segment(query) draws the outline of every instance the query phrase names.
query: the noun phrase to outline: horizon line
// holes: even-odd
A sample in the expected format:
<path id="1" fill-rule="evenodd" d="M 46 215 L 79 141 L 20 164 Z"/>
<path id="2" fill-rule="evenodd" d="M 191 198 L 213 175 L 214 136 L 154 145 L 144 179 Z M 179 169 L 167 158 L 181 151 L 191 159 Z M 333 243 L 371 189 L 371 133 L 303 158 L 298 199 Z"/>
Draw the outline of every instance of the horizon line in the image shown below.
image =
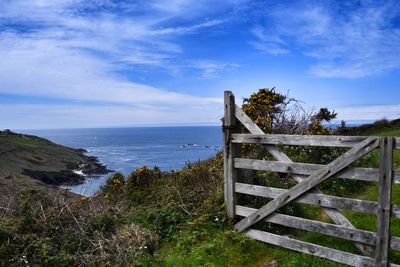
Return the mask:
<path id="1" fill-rule="evenodd" d="M 18 129 L 10 128 L 0 128 L 1 129 L 6 130 L 8 129 L 14 132 L 17 131 L 31 131 L 54 130 L 64 130 L 95 129 L 130 128 L 157 128 L 180 127 L 217 127 L 222 126 L 222 124 L 216 123 L 188 123 L 170 124 L 146 124 L 128 125 L 106 126 L 81 127 L 68 127 L 62 128 L 64 127 L 44 128 L 22 128 Z M 355 125 L 353 126 L 372 123 L 376 120 L 349 120 L 344 122 L 348 125 Z M 322 123 L 325 125 L 339 125 L 341 122 L 341 120 L 333 120 L 330 122 Z"/>

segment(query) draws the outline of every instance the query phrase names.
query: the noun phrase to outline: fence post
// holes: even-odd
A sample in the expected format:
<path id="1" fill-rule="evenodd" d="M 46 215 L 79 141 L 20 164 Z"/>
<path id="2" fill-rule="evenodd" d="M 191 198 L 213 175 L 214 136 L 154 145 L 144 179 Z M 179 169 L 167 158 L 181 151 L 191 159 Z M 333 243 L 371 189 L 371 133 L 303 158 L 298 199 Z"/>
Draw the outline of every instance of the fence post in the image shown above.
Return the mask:
<path id="1" fill-rule="evenodd" d="M 233 94 L 229 91 L 224 91 L 224 120 L 223 124 L 224 134 L 224 190 L 225 202 L 227 209 L 227 214 L 228 218 L 233 219 L 235 216 L 235 184 L 236 180 L 237 172 L 234 168 L 234 158 L 236 153 L 237 146 L 231 143 L 231 135 L 234 130 L 236 122 L 235 113 L 235 99 Z"/>
<path id="2" fill-rule="evenodd" d="M 376 266 L 389 266 L 388 256 L 390 237 L 391 196 L 391 191 L 393 175 L 393 156 L 394 142 L 393 137 L 380 137 L 380 160 L 379 183 L 379 208 L 377 214 L 377 229 L 376 252 L 375 261 L 376 259 Z"/>

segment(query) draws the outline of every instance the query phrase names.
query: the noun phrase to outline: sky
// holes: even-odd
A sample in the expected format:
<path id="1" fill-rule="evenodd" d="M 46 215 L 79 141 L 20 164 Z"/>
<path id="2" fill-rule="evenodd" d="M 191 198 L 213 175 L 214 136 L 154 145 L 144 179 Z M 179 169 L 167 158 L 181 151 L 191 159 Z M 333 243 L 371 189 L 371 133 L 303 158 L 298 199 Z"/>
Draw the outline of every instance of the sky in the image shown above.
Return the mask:
<path id="1" fill-rule="evenodd" d="M 159 125 L 219 125 L 223 112 L 223 90 L 232 90 L 238 103 L 260 88 L 275 88 L 279 92 L 300 100 L 307 109 L 329 108 L 338 112 L 338 119 L 350 122 L 400 118 L 400 1 L 289 1 L 285 0 L 275 1 L 228 0 L 224 1 L 196 0 L 148 0 L 144 1 L 104 0 L 0 0 L 0 128 L 25 129 L 107 127 Z"/>

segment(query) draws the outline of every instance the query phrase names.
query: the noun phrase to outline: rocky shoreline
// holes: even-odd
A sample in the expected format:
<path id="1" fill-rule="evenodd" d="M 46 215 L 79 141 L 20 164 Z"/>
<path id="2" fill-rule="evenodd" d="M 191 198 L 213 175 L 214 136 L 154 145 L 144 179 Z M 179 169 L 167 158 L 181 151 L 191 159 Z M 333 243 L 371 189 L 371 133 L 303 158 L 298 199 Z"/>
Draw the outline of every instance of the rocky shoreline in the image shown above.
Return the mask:
<path id="1" fill-rule="evenodd" d="M 55 186 L 67 186 L 81 184 L 85 182 L 87 176 L 103 175 L 112 172 L 95 157 L 86 155 L 87 151 L 84 149 L 71 148 L 56 144 L 46 139 L 37 136 L 15 133 L 9 130 L 0 131 L 0 194 L 7 194 L 9 195 L 22 190 L 39 188 L 46 188 L 50 190 Z"/>
<path id="2" fill-rule="evenodd" d="M 54 171 L 41 171 L 25 169 L 24 170 L 23 174 L 27 175 L 34 179 L 40 180 L 47 184 L 68 186 L 81 184 L 85 182 L 87 176 L 95 176 L 105 174 L 112 172 L 112 170 L 108 170 L 106 166 L 100 163 L 97 157 L 84 155 L 88 152 L 83 149 L 77 149 L 77 150 L 85 160 L 76 163 L 68 164 L 66 170 Z"/>

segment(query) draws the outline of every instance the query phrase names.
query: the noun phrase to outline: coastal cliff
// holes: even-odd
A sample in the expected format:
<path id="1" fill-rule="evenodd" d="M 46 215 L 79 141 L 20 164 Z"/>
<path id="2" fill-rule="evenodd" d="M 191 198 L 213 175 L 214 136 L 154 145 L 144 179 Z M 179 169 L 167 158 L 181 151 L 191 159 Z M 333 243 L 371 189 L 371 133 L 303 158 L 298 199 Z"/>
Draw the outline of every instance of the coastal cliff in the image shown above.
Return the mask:
<path id="1" fill-rule="evenodd" d="M 7 196 L 28 189 L 39 189 L 47 191 L 55 191 L 52 189 L 59 189 L 58 185 L 70 185 L 83 183 L 86 175 L 106 174 L 110 171 L 94 157 L 85 155 L 87 151 L 83 149 L 75 149 L 56 144 L 46 139 L 35 136 L 15 133 L 9 130 L 0 131 L 0 196 Z"/>

